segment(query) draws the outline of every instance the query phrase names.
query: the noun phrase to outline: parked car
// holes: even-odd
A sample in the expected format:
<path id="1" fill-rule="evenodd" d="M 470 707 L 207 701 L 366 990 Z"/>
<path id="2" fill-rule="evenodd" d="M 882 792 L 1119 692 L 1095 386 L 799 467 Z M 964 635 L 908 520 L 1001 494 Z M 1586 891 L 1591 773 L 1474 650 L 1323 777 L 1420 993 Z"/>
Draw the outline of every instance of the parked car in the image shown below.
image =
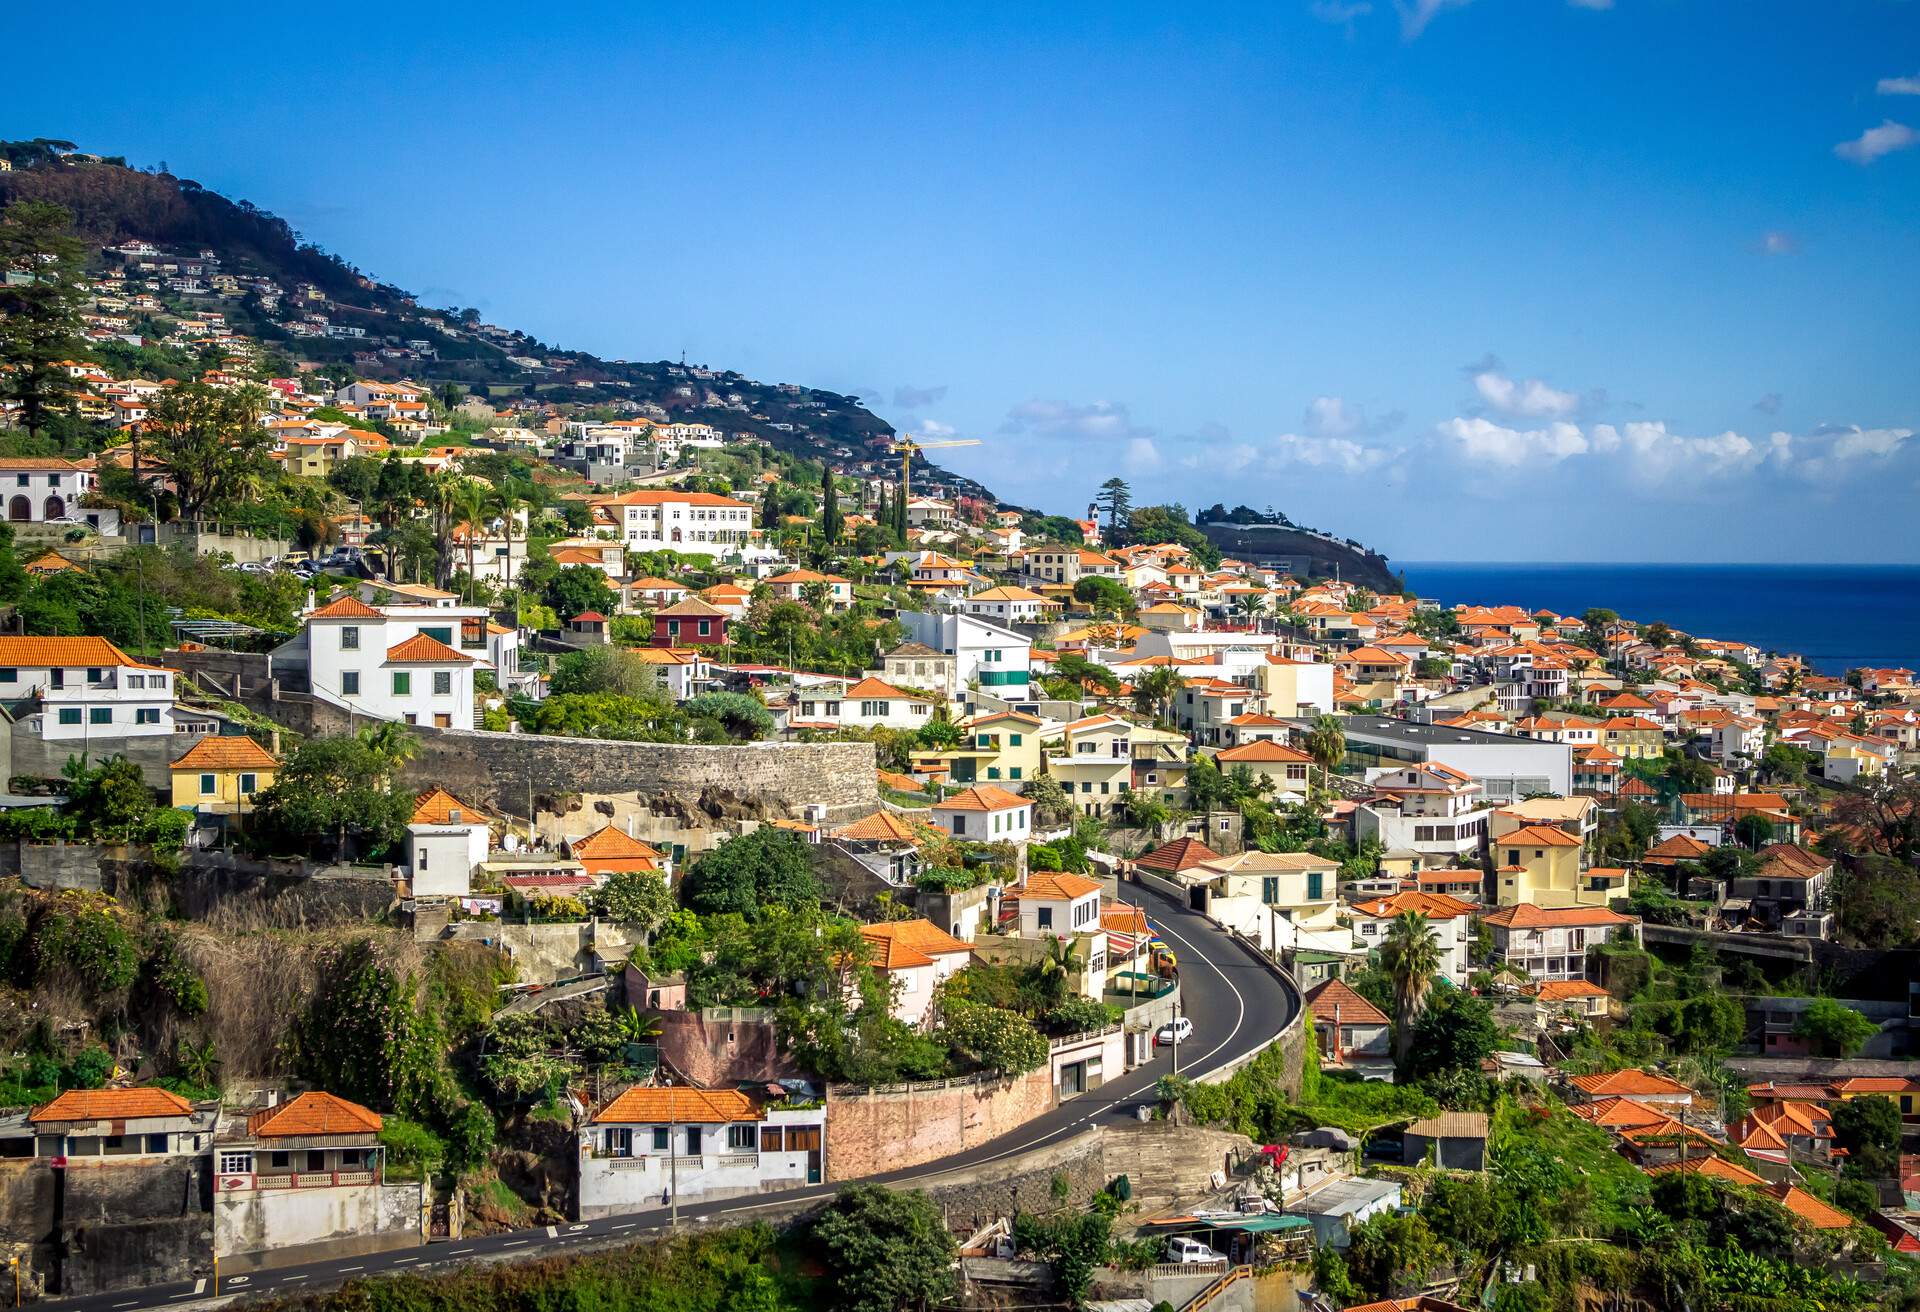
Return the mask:
<path id="1" fill-rule="evenodd" d="M 1180 1016 L 1160 1027 L 1155 1036 L 1155 1043 L 1163 1045 L 1190 1039 L 1194 1030 L 1192 1020 L 1185 1016 Z"/>
<path id="2" fill-rule="evenodd" d="M 1185 1236 L 1172 1236 L 1166 1241 L 1165 1260 L 1170 1263 L 1226 1265 L 1226 1257 L 1200 1241 Z"/>

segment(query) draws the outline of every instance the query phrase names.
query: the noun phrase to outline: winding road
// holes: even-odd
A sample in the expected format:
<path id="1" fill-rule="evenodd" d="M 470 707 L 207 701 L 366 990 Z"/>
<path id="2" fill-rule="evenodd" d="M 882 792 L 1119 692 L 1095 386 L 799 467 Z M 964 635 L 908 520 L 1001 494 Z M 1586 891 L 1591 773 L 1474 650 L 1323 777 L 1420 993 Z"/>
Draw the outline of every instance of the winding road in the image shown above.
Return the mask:
<path id="1" fill-rule="evenodd" d="M 1180 1045 L 1180 1072 L 1198 1077 L 1255 1052 L 1292 1021 L 1300 1000 L 1249 948 L 1202 915 L 1151 889 L 1127 884 L 1127 898 L 1145 906 L 1162 939 L 1174 949 L 1180 962 L 1184 1014 L 1194 1022 L 1194 1035 Z M 670 1217 L 664 1207 L 629 1214 L 222 1276 L 217 1295 L 300 1293 L 337 1285 L 356 1277 L 418 1270 L 488 1257 L 546 1254 L 665 1228 Z M 943 1159 L 866 1179 L 898 1187 L 913 1187 L 947 1173 L 1012 1157 L 1077 1135 L 1096 1125 L 1122 1123 L 1171 1065 L 1171 1053 L 1162 1047 L 1151 1062 L 1055 1108 L 994 1141 Z M 47 1305 L 82 1312 L 119 1312 L 190 1305 L 215 1296 L 208 1279 L 45 1301 Z M 846 1181 L 680 1206 L 682 1219 L 724 1217 L 750 1221 L 757 1212 L 833 1195 Z"/>

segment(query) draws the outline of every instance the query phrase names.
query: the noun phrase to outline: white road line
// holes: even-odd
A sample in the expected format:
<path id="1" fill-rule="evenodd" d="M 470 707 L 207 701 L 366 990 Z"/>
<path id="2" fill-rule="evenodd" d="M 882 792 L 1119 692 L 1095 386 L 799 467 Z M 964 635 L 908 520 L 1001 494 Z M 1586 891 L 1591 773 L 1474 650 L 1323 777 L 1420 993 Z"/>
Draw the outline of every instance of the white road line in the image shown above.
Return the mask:
<path id="1" fill-rule="evenodd" d="M 169 1301 L 193 1297 L 195 1296 L 192 1290 L 180 1293 L 169 1296 Z"/>
<path id="2" fill-rule="evenodd" d="M 288 1276 L 283 1278 L 282 1283 L 287 1283 L 305 1280 L 310 1276 L 306 1274 Z"/>
<path id="3" fill-rule="evenodd" d="M 137 1299 L 119 1303 L 111 1305 L 115 1309 L 127 1308 L 136 1305 Z"/>
<path id="4" fill-rule="evenodd" d="M 532 1241 L 525 1239 L 507 1241 L 502 1247 L 508 1248 L 526 1245 Z"/>
<path id="5" fill-rule="evenodd" d="M 554 1238 L 558 1236 L 558 1226 L 550 1225 L 545 1228 L 545 1232 L 548 1238 Z"/>
<path id="6" fill-rule="evenodd" d="M 205 1288 L 207 1282 L 205 1278 L 200 1278 L 195 1280 L 193 1292 L 197 1294 L 202 1292 Z"/>
<path id="7" fill-rule="evenodd" d="M 418 1262 L 420 1259 L 416 1257 L 411 1257 L 394 1260 L 393 1265 L 399 1266 Z"/>
<path id="8" fill-rule="evenodd" d="M 625 1224 L 612 1226 L 610 1230 L 618 1231 L 636 1228 L 637 1223 L 629 1223 Z"/>
<path id="9" fill-rule="evenodd" d="M 339 1268 L 343 1273 L 348 1272 L 357 1272 L 365 1269 L 363 1265 L 356 1265 Z"/>
<path id="10" fill-rule="evenodd" d="M 450 1255 L 462 1255 L 471 1253 L 475 1250 L 471 1247 L 455 1250 L 451 1250 Z"/>

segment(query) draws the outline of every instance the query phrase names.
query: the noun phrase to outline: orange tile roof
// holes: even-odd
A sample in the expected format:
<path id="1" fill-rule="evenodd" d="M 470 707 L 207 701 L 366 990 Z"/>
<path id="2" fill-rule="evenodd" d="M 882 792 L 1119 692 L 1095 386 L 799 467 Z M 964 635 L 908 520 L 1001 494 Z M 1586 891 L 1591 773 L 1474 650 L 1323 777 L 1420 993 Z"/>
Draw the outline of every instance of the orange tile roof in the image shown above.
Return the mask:
<path id="1" fill-rule="evenodd" d="M 345 595 L 319 607 L 308 614 L 307 619 L 384 619 L 384 613 L 352 595 Z"/>
<path id="2" fill-rule="evenodd" d="M 1553 826 L 1535 824 L 1525 826 L 1489 840 L 1496 846 L 1506 846 L 1579 847 L 1580 840 Z"/>
<path id="3" fill-rule="evenodd" d="M 1833 1207 L 1796 1186 L 1785 1184 L 1777 1184 L 1766 1187 L 1765 1191 L 1777 1199 L 1784 1208 L 1817 1229 L 1840 1230 L 1852 1227 L 1856 1222 L 1854 1217 Z"/>
<path id="4" fill-rule="evenodd" d="M 1582 998 L 1611 998 L 1610 992 L 1599 985 L 1586 980 L 1552 980 L 1541 982 L 1533 994 L 1541 1002 L 1556 1002 Z"/>
<path id="5" fill-rule="evenodd" d="M 830 831 L 833 837 L 858 842 L 913 842 L 917 836 L 908 824 L 891 813 L 883 810 Z"/>
<path id="6" fill-rule="evenodd" d="M 923 919 L 864 924 L 859 931 L 871 949 L 871 964 L 881 970 L 894 970 L 932 965 L 936 956 L 973 953 L 972 947 Z"/>
<path id="7" fill-rule="evenodd" d="M 1207 861 L 1218 859 L 1219 855 L 1195 839 L 1183 837 L 1166 843 L 1138 858 L 1135 864 L 1149 869 L 1179 872 L 1197 866 Z"/>
<path id="8" fill-rule="evenodd" d="M 258 1138 L 358 1135 L 378 1133 L 384 1124 L 380 1115 L 356 1103 L 323 1091 L 308 1091 L 284 1104 L 254 1113 L 248 1120 L 248 1131 Z"/>
<path id="9" fill-rule="evenodd" d="M 0 636 L 0 667 L 29 668 L 60 668 L 120 666 L 146 668 L 105 638 L 94 636 L 70 637 L 40 637 Z"/>
<path id="10" fill-rule="evenodd" d="M 1634 1069 L 1627 1069 L 1613 1072 L 1575 1076 L 1569 1082 L 1590 1097 L 1621 1096 L 1634 1097 L 1691 1095 L 1692 1090 L 1686 1085 L 1661 1074 Z"/>
<path id="11" fill-rule="evenodd" d="M 918 701 L 926 701 L 927 699 L 889 684 L 877 678 L 868 677 L 849 687 L 844 695 L 848 699 L 892 699 L 897 698 Z"/>
<path id="12" fill-rule="evenodd" d="M 1720 1157 L 1709 1155 L 1646 1168 L 1646 1173 L 1651 1176 L 1674 1174 L 1697 1174 L 1748 1186 L 1762 1186 L 1765 1182 L 1763 1177 L 1735 1163 Z"/>
<path id="13" fill-rule="evenodd" d="M 486 823 L 490 820 L 485 813 L 465 803 L 445 790 L 438 787 L 419 793 L 409 823 L 432 825 Z"/>
<path id="14" fill-rule="evenodd" d="M 1261 739 L 1220 751 L 1216 756 L 1217 760 L 1232 763 L 1309 763 L 1314 759 L 1308 754 L 1299 750 L 1271 740 Z"/>
<path id="15" fill-rule="evenodd" d="M 979 785 L 934 803 L 934 809 L 989 812 L 1005 811 L 1029 805 L 1024 799 L 992 785 Z"/>
<path id="16" fill-rule="evenodd" d="M 1637 923 L 1634 917 L 1614 912 L 1607 908 L 1592 907 L 1545 908 L 1529 903 L 1522 903 L 1498 909 L 1484 917 L 1486 923 L 1502 928 L 1517 929 L 1559 927 L 1573 927 Z"/>
<path id="17" fill-rule="evenodd" d="M 182 1116 L 191 1113 L 191 1103 L 170 1091 L 155 1087 L 118 1089 L 68 1090 L 30 1114 L 29 1121 L 34 1124 L 53 1122 L 114 1120 Z"/>
<path id="18" fill-rule="evenodd" d="M 898 791 L 913 793 L 925 792 L 925 785 L 911 776 L 884 770 L 876 770 L 877 782 L 882 786 Z"/>
<path id="19" fill-rule="evenodd" d="M 1096 881 L 1078 874 L 1066 872 L 1033 872 L 1020 892 L 1022 897 L 1044 900 L 1071 900 L 1099 892 L 1101 887 Z"/>
<path id="20" fill-rule="evenodd" d="M 1390 1019 L 1374 1005 L 1343 981 L 1338 979 L 1329 979 L 1310 991 L 1305 998 L 1315 1023 L 1332 1023 L 1338 1006 L 1340 1024 L 1359 1024 L 1382 1025 L 1390 1024 Z"/>
<path id="21" fill-rule="evenodd" d="M 1713 850 L 1710 845 L 1687 834 L 1677 834 L 1647 849 L 1646 857 L 1670 860 L 1693 860 Z"/>
<path id="22" fill-rule="evenodd" d="M 764 1113 L 744 1094 L 734 1090 L 714 1090 L 683 1087 L 639 1087 L 627 1089 L 592 1117 L 595 1124 L 667 1124 L 671 1123 L 718 1124 L 764 1119 Z"/>
<path id="23" fill-rule="evenodd" d="M 200 740 L 170 766 L 171 770 L 275 769 L 280 762 L 251 738 L 231 736 L 210 736 Z"/>
<path id="24" fill-rule="evenodd" d="M 650 869 L 663 858 L 663 853 L 610 823 L 590 834 L 569 843 L 570 854 L 582 863 L 591 874 L 629 868 Z M 643 866 L 622 866 L 614 863 L 645 862 Z"/>
<path id="25" fill-rule="evenodd" d="M 1388 897 L 1355 903 L 1353 909 L 1361 914 L 1380 919 L 1392 918 L 1406 913 L 1417 913 L 1425 916 L 1430 920 L 1447 920 L 1470 914 L 1476 909 L 1473 904 L 1449 895 L 1410 890 L 1401 892 Z"/>
<path id="26" fill-rule="evenodd" d="M 457 664 L 472 664 L 472 660 L 462 653 L 428 634 L 419 633 L 388 649 L 386 659 L 388 663 Z"/>

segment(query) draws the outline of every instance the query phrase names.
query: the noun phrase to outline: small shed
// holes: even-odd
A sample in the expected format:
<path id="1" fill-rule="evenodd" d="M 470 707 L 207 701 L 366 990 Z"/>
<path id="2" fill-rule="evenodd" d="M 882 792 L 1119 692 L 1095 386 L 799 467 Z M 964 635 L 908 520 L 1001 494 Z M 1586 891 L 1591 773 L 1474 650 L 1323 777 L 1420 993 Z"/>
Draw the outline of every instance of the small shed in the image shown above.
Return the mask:
<path id="1" fill-rule="evenodd" d="M 1478 1171 L 1485 1169 L 1488 1131 L 1488 1115 L 1480 1112 L 1445 1112 L 1416 1122 L 1407 1127 L 1403 1137 L 1403 1162 L 1411 1166 L 1427 1160 L 1431 1147 L 1436 1165 L 1444 1169 Z"/>

